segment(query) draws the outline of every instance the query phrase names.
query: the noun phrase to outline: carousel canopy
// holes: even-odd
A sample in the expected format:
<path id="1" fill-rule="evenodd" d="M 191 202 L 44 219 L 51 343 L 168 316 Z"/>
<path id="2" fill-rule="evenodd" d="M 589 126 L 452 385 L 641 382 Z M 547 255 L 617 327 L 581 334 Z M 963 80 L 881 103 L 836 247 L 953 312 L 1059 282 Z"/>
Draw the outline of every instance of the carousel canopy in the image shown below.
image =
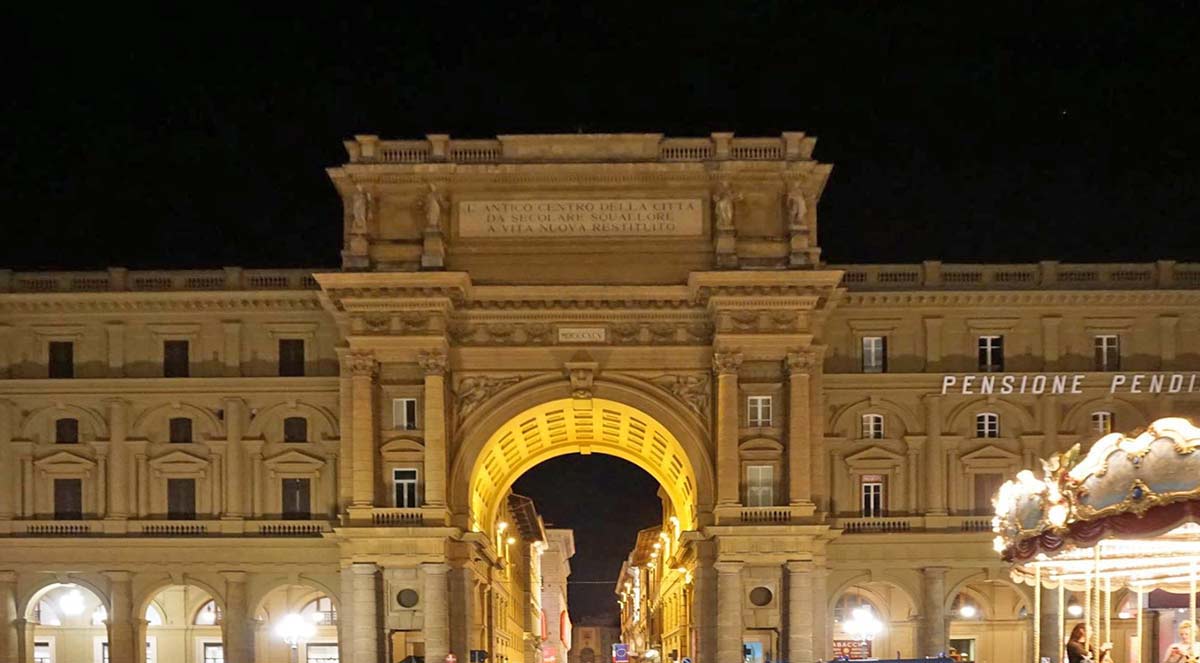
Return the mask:
<path id="1" fill-rule="evenodd" d="M 1200 442 L 1200 430 L 1184 418 L 1167 418 L 1156 421 L 1133 438 L 1115 432 L 1100 439 L 1081 457 L 1079 445 L 1044 462 L 1041 478 L 1028 469 L 1003 485 L 995 502 L 996 514 L 993 524 L 996 550 L 1014 566 L 1015 578 L 1031 583 L 1036 574 L 1044 582 L 1081 588 L 1091 579 L 1102 577 L 1114 587 L 1180 590 L 1191 585 L 1200 563 L 1200 453 L 1194 453 Z"/>

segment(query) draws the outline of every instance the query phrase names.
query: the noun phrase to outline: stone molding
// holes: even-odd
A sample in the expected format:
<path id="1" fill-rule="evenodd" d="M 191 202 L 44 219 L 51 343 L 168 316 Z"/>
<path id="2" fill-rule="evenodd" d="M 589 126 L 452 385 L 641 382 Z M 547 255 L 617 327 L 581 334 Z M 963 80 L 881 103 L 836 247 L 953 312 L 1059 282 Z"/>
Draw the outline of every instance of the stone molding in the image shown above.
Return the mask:
<path id="1" fill-rule="evenodd" d="M 441 352 L 434 351 L 432 352 L 420 352 L 418 355 L 418 363 L 425 376 L 441 376 L 446 373 L 448 366 L 448 358 L 446 354 Z"/>
<path id="2" fill-rule="evenodd" d="M 733 352 L 717 352 L 713 354 L 713 372 L 719 375 L 736 375 L 743 362 L 743 353 L 735 351 Z"/>

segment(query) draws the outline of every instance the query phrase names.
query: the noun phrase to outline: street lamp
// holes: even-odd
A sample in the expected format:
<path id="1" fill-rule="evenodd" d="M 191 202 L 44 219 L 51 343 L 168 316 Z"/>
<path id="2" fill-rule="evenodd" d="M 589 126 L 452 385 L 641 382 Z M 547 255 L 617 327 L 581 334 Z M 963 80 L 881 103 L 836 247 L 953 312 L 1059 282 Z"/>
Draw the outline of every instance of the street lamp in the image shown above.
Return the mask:
<path id="1" fill-rule="evenodd" d="M 862 606 L 852 610 L 851 619 L 844 624 L 846 631 L 856 635 L 861 642 L 870 642 L 883 630 L 883 624 L 874 616 L 870 607 Z"/>
<path id="2" fill-rule="evenodd" d="M 296 613 L 292 613 L 283 617 L 276 627 L 276 633 L 290 646 L 291 656 L 291 663 L 298 663 L 298 647 L 300 643 L 307 640 L 315 634 L 315 626 L 312 621 L 308 620 Z"/>

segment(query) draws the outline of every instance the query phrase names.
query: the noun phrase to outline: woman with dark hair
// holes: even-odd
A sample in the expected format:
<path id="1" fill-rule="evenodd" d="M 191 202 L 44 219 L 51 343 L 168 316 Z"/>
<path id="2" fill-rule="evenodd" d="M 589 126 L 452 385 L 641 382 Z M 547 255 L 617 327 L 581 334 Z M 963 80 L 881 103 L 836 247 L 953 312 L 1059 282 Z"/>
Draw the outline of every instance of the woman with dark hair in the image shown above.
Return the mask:
<path id="1" fill-rule="evenodd" d="M 1111 643 L 1101 644 L 1099 660 L 1094 657 L 1094 653 L 1087 645 L 1088 629 L 1086 623 L 1078 623 L 1072 630 L 1066 647 L 1068 663 L 1104 663 L 1109 660 L 1109 655 L 1111 648 Z"/>

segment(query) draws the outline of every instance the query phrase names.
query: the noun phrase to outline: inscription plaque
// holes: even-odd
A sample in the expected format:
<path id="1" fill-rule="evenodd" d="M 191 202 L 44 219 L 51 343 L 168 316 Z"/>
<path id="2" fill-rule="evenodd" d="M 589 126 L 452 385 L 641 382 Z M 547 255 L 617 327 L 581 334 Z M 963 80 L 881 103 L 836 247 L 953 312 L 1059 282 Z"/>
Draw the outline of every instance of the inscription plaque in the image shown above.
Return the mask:
<path id="1" fill-rule="evenodd" d="M 548 199 L 462 201 L 457 204 L 458 236 L 465 238 L 531 238 L 646 237 L 702 237 L 704 201 L 699 198 L 639 198 L 635 199 Z"/>
<path id="2" fill-rule="evenodd" d="M 560 327 L 558 330 L 558 343 L 605 343 L 607 340 L 606 327 Z"/>

